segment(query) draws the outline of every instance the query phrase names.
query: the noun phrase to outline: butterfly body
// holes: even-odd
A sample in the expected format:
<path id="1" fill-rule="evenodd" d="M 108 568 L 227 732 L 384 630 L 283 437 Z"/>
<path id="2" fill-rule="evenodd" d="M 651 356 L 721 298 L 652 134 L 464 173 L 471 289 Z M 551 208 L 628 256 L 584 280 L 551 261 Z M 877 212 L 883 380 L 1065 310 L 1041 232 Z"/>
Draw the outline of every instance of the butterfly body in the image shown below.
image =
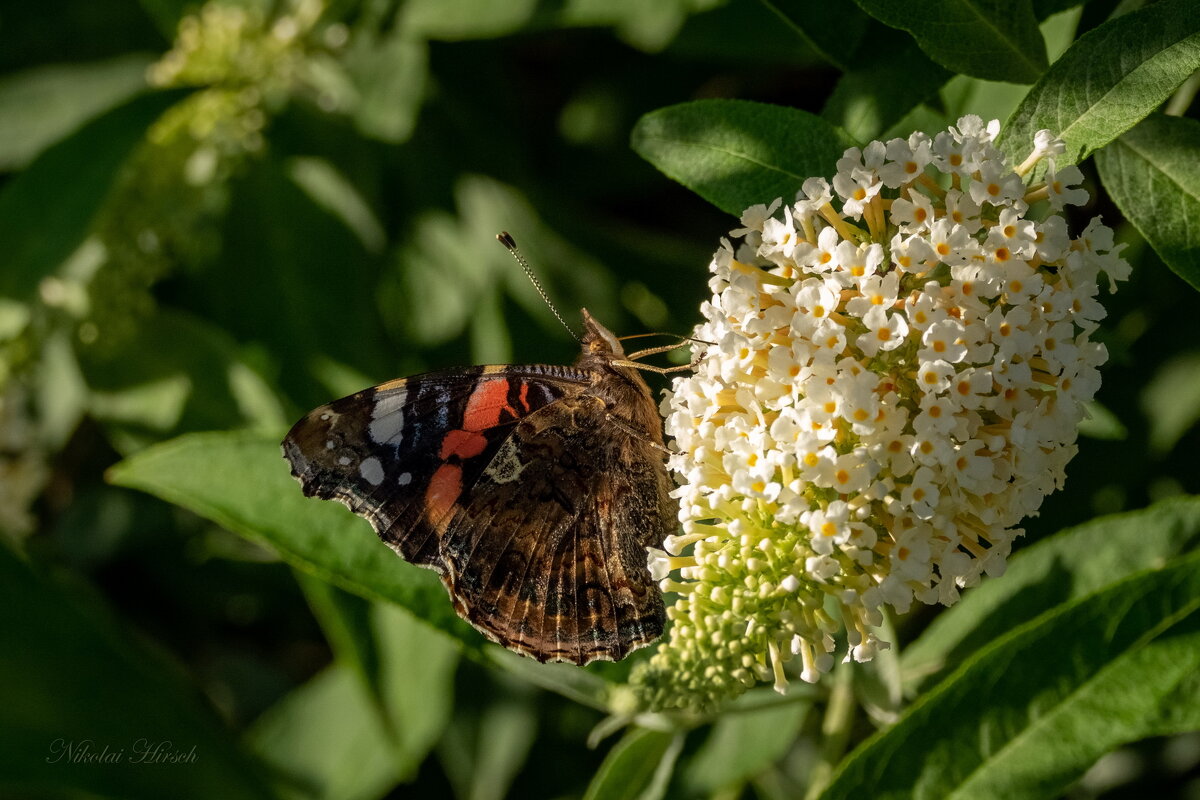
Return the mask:
<path id="1" fill-rule="evenodd" d="M 433 373 L 385 383 L 318 408 L 296 424 L 283 442 L 284 454 L 307 495 L 337 500 L 369 520 L 380 537 L 407 561 L 438 571 L 458 613 L 495 642 L 541 661 L 556 660 L 582 664 L 596 659 L 617 660 L 661 635 L 665 618 L 662 598 L 646 566 L 646 546 L 659 546 L 678 523 L 665 466 L 661 422 L 652 394 L 639 373 L 625 362 L 620 342 L 585 311 L 582 351 L 574 365 L 483 366 Z"/>

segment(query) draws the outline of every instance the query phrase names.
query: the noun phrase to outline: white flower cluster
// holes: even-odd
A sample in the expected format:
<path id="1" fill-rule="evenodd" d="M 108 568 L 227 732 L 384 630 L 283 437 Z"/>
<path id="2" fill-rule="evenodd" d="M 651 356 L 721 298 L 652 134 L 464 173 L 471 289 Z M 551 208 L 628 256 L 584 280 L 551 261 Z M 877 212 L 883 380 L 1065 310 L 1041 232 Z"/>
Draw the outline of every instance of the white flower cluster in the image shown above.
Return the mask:
<path id="1" fill-rule="evenodd" d="M 793 205 L 752 206 L 717 253 L 710 265 L 712 300 L 703 304 L 695 375 L 676 380 L 663 408 L 676 448 L 669 465 L 678 474 L 683 534 L 651 554 L 651 567 L 665 591 L 679 592 L 671 635 L 638 678 L 650 706 L 709 705 L 763 679 L 786 689 L 785 662 L 799 656 L 801 680 L 814 681 L 832 666 L 836 632 L 846 626 L 850 659 L 867 660 L 882 646 L 875 633 L 884 604 L 904 613 L 913 601 L 951 603 L 983 573 L 1001 574 L 1021 519 L 1036 512 L 1044 496 L 1062 485 L 1085 401 L 1094 396 L 1106 350 L 1089 338 L 1106 312 L 1097 300 L 1100 273 L 1119 280 L 1129 273 L 1109 230 L 1095 218 L 1077 238 L 1071 237 L 1060 209 L 1087 201 L 1078 168 L 1052 163 L 1063 143 L 1040 131 L 1032 155 L 1014 171 L 992 143 L 999 125 L 968 116 L 932 138 L 923 133 L 845 151 L 832 182 L 809 178 Z M 1041 159 L 1049 161 L 1045 182 L 1028 186 L 1026 178 Z M 1026 217 L 1031 205 L 1046 211 L 1041 222 Z"/>

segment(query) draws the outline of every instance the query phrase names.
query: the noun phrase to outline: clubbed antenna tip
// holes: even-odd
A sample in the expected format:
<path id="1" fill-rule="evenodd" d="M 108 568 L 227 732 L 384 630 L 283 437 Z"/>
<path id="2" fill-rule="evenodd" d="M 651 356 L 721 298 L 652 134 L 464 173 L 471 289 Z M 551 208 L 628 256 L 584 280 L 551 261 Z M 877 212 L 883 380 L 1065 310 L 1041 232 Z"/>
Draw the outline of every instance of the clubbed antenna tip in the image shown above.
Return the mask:
<path id="1" fill-rule="evenodd" d="M 578 334 L 573 331 L 551 300 L 529 264 L 519 250 L 514 239 L 506 230 L 496 235 L 497 240 L 508 249 L 510 253 L 523 270 L 543 300 L 558 320 L 576 340 L 582 341 Z"/>

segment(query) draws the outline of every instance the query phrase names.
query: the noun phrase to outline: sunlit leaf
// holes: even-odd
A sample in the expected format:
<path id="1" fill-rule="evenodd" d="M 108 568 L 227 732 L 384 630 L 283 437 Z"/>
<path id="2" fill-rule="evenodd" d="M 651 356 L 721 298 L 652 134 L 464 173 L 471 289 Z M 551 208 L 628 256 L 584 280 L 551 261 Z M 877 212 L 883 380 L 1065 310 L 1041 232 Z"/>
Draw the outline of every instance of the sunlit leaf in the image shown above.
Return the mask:
<path id="1" fill-rule="evenodd" d="M 832 175 L 836 161 L 851 143 L 846 135 L 822 119 L 804 111 L 748 101 L 724 100 L 703 100 L 667 107 L 642 116 L 633 130 L 632 146 L 643 157 L 669 176 L 728 213 L 739 215 L 748 206 L 781 198 L 790 203 L 807 177 Z"/>
<path id="2" fill-rule="evenodd" d="M 1200 68 L 1200 17 L 1192 0 L 1165 0 L 1112 20 L 1080 37 L 1035 85 L 1005 125 L 999 143 L 1016 164 L 1031 150 L 1035 131 L 1047 128 L 1067 142 L 1066 152 L 1055 159 L 1060 166 L 1081 160 L 1130 129 L 1162 103 L 1187 77 Z"/>

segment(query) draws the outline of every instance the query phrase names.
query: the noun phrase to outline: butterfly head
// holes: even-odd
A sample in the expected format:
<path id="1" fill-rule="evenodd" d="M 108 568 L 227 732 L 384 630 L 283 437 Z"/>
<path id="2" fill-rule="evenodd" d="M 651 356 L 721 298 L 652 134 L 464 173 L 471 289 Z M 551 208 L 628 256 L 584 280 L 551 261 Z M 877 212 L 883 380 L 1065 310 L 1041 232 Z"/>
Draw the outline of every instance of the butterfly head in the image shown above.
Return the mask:
<path id="1" fill-rule="evenodd" d="M 620 342 L 614 334 L 596 320 L 586 309 L 581 309 L 585 330 L 582 342 L 584 352 L 590 355 L 609 356 L 617 358 L 624 358 L 625 352 Z"/>

